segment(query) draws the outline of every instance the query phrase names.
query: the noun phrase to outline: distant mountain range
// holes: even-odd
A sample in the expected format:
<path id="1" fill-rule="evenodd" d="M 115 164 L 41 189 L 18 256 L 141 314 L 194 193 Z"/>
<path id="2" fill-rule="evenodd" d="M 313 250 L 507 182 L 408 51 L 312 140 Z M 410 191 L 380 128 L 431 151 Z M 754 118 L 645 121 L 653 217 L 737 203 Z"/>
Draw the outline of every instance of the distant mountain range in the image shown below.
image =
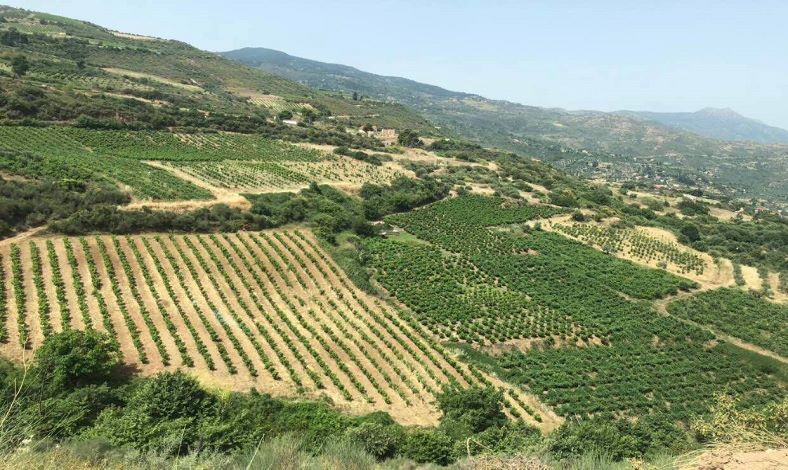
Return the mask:
<path id="1" fill-rule="evenodd" d="M 759 196 L 768 200 L 785 200 L 788 194 L 788 145 L 769 145 L 757 141 L 781 141 L 778 130 L 727 111 L 705 110 L 687 115 L 660 113 L 577 111 L 529 106 L 502 100 L 491 100 L 478 95 L 453 91 L 403 78 L 377 75 L 344 65 L 325 63 L 293 56 L 267 48 L 245 48 L 220 54 L 225 57 L 315 88 L 344 94 L 349 97 L 354 93 L 377 100 L 400 103 L 424 116 L 441 129 L 435 133 L 446 135 L 457 134 L 489 147 L 497 147 L 551 162 L 555 166 L 578 175 L 616 180 L 647 178 L 655 182 L 665 182 L 674 179 L 704 187 L 711 185 L 737 197 Z M 744 142 L 725 141 L 718 138 L 743 138 Z"/>
<path id="2" fill-rule="evenodd" d="M 683 112 L 667 113 L 643 111 L 619 111 L 618 114 L 656 122 L 674 128 L 692 132 L 700 135 L 717 139 L 732 141 L 750 141 L 768 144 L 788 143 L 788 130 L 767 125 L 757 120 L 745 117 L 729 108 L 705 108 L 695 112 Z"/>
<path id="3" fill-rule="evenodd" d="M 741 140 L 765 143 L 788 142 L 788 131 L 768 126 L 732 112 L 708 109 L 693 113 L 646 113 L 627 111 L 608 113 L 593 111 L 568 111 L 560 109 L 529 106 L 501 100 L 492 100 L 473 94 L 453 91 L 403 78 L 377 75 L 344 65 L 325 63 L 293 56 L 279 51 L 263 48 L 245 48 L 223 53 L 224 57 L 291 79 L 315 88 L 359 94 L 379 99 L 395 101 L 408 105 L 434 122 L 487 145 L 527 152 L 523 139 L 548 139 L 571 147 L 635 155 L 648 155 L 668 153 L 714 153 L 720 150 L 721 143 L 710 139 Z"/>
<path id="4" fill-rule="evenodd" d="M 400 102 L 419 112 L 439 126 L 445 127 L 488 146 L 493 146 L 530 154 L 528 139 L 547 139 L 572 147 L 624 153 L 651 154 L 697 146 L 693 134 L 684 135 L 664 126 L 628 116 L 594 112 L 574 112 L 530 106 L 499 100 L 490 100 L 478 95 L 453 91 L 403 78 L 377 75 L 344 65 L 324 63 L 292 56 L 282 52 L 264 48 L 246 48 L 222 53 L 224 57 L 300 82 L 314 88 L 351 93 L 355 92 L 372 98 Z M 693 148 L 694 152 L 708 149 Z"/>

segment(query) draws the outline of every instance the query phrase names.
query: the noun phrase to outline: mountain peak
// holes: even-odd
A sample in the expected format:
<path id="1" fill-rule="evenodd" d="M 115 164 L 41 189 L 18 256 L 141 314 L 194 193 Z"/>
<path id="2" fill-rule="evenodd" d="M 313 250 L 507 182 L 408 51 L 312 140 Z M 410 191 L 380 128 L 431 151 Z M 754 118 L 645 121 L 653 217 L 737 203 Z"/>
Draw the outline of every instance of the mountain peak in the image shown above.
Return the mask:
<path id="1" fill-rule="evenodd" d="M 652 121 L 670 127 L 687 131 L 711 138 L 732 141 L 747 141 L 767 144 L 788 143 L 788 130 L 770 126 L 758 120 L 744 116 L 730 108 L 721 108 L 707 107 L 694 112 L 673 112 L 621 111 L 617 113 Z"/>
<path id="2" fill-rule="evenodd" d="M 706 107 L 699 110 L 694 114 L 702 115 L 719 118 L 735 118 L 740 119 L 745 117 L 740 114 L 733 109 L 726 107 L 724 108 Z"/>

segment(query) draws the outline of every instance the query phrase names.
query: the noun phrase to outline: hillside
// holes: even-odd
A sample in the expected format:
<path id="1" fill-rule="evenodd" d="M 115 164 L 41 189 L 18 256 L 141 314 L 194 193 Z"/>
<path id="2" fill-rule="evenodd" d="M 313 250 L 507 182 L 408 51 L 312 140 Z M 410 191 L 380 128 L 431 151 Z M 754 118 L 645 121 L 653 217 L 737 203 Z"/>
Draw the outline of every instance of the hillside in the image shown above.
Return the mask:
<path id="1" fill-rule="evenodd" d="M 0 44 L 0 78 L 5 94 L 1 103 L 5 114 L 12 118 L 26 117 L 55 121 L 71 120 L 83 115 L 99 118 L 119 116 L 126 121 L 138 120 L 141 114 L 159 115 L 159 121 L 144 124 L 158 127 L 188 120 L 190 125 L 211 126 L 211 122 L 200 122 L 195 113 L 211 112 L 219 119 L 231 121 L 241 115 L 271 116 L 284 111 L 299 112 L 306 108 L 317 114 L 339 116 L 338 120 L 354 126 L 368 123 L 383 127 L 411 127 L 429 132 L 433 128 L 427 121 L 400 105 L 369 101 L 362 104 L 320 92 L 276 75 L 249 68 L 178 41 L 123 34 L 92 24 L 47 14 L 0 7 L 0 31 L 4 37 Z M 11 50 L 25 54 L 30 67 L 20 80 L 11 80 Z M 25 85 L 33 86 L 36 91 L 18 89 Z M 203 120 L 210 121 L 210 116 L 203 116 Z"/>
<path id="2" fill-rule="evenodd" d="M 486 144 L 504 148 L 517 147 L 516 138 L 543 138 L 569 146 L 603 151 L 644 155 L 671 151 L 692 152 L 707 152 L 713 144 L 686 133 L 675 132 L 658 125 L 650 125 L 639 120 L 603 113 L 542 108 L 498 100 L 490 100 L 477 95 L 451 91 L 399 77 L 386 77 L 364 72 L 349 66 L 323 63 L 291 56 L 281 52 L 263 48 L 246 48 L 222 53 L 222 56 L 283 76 L 315 88 L 348 92 L 356 91 L 364 95 L 404 103 L 439 123 L 470 133 Z"/>
<path id="3" fill-rule="evenodd" d="M 14 281 L 53 285 L 57 288 L 29 291 L 24 304 L 16 297 L 8 311 L 17 327 L 2 331 L 3 355 L 20 358 L 26 348 L 38 348 L 47 336 L 68 329 L 96 329 L 117 337 L 126 363 L 148 374 L 185 367 L 208 382 L 240 391 L 255 388 L 281 396 L 327 397 L 339 406 L 358 412 L 384 410 L 402 423 L 430 425 L 437 419 L 430 404 L 442 383 L 454 379 L 467 386 L 490 378 L 474 376 L 466 366 L 453 361 L 429 337 L 398 319 L 402 314 L 355 288 L 323 250 L 311 233 L 297 230 L 202 236 L 150 237 L 43 238 L 23 244 L 0 245 L 0 260 L 12 260 L 9 254 L 19 250 L 22 271 L 12 276 Z M 50 316 L 26 317 L 43 304 L 57 306 Z M 320 330 L 326 336 L 313 346 L 297 345 Z M 532 399 L 524 396 L 510 399 L 516 414 L 527 412 L 517 402 Z M 230 315 L 216 318 L 209 312 L 218 310 Z M 139 327 L 127 318 L 145 318 Z M 300 269 L 282 269 L 297 263 Z M 40 253 L 47 253 L 43 267 Z M 83 279 L 80 272 L 94 273 Z M 97 276 L 110 276 L 109 283 Z M 11 269 L 0 264 L 0 271 Z"/>
<path id="4" fill-rule="evenodd" d="M 576 148 L 637 155 L 648 155 L 668 153 L 711 153 L 720 149 L 721 143 L 701 137 L 697 134 L 722 140 L 752 140 L 767 143 L 780 143 L 782 138 L 765 139 L 747 138 L 741 135 L 728 138 L 723 134 L 735 134 L 735 126 L 741 127 L 741 134 L 760 132 L 777 134 L 780 130 L 723 110 L 704 109 L 696 113 L 653 113 L 625 111 L 614 113 L 606 113 L 591 111 L 569 111 L 561 109 L 529 106 L 502 100 L 492 100 L 473 94 L 452 91 L 400 77 L 382 76 L 362 71 L 346 65 L 331 64 L 292 56 L 282 52 L 264 48 L 245 48 L 221 53 L 222 56 L 308 85 L 314 88 L 359 93 L 367 96 L 404 103 L 438 122 L 459 127 L 468 132 L 476 131 L 486 144 L 504 147 L 515 145 L 514 138 L 543 138 Z M 709 135 L 714 127 L 720 127 L 717 135 Z M 758 131 L 753 129 L 760 124 Z"/>
<path id="5" fill-rule="evenodd" d="M 758 197 L 785 202 L 788 192 L 786 163 L 788 146 L 765 146 L 760 144 L 722 142 L 682 128 L 623 114 L 543 108 L 498 100 L 492 100 L 476 95 L 451 91 L 398 77 L 386 77 L 364 72 L 348 66 L 322 63 L 263 48 L 247 48 L 223 53 L 223 56 L 313 87 L 349 93 L 356 92 L 378 99 L 396 101 L 407 105 L 437 124 L 482 144 L 518 152 L 548 161 L 574 174 L 618 180 L 646 178 L 657 184 L 689 184 L 740 198 Z"/>
<path id="6" fill-rule="evenodd" d="M 171 41 L 117 32 L 68 18 L 4 8 L 0 17 L 0 403 L 0 468 L 281 468 L 495 468 L 527 460 L 538 469 L 671 467 L 680 454 L 746 436 L 748 446 L 788 447 L 784 434 L 788 365 L 788 220 L 770 210 L 710 197 L 690 168 L 693 163 L 710 180 L 715 174 L 706 156 L 662 155 L 678 165 L 672 177 L 686 184 L 657 187 L 647 178 L 620 184 L 577 177 L 562 169 L 565 161 L 605 170 L 601 156 L 625 159 L 629 156 L 568 147 L 544 138 L 522 138 L 528 154 L 484 147 L 420 116 L 417 111 L 388 97 L 319 90 Z M 534 108 L 534 116 L 564 116 L 572 113 Z M 651 156 L 644 176 L 662 176 Z M 443 92 L 412 84 L 425 96 Z M 529 157 L 533 153 L 553 158 L 551 164 Z M 727 171 L 741 175 L 742 169 L 727 161 Z M 487 107 L 481 97 L 461 98 Z"/>
<path id="7" fill-rule="evenodd" d="M 730 141 L 749 141 L 767 144 L 788 144 L 788 130 L 783 129 L 765 124 L 757 120 L 745 117 L 730 109 L 705 108 L 695 112 L 688 112 L 666 113 L 643 111 L 620 111 L 616 114 L 639 118 L 644 120 L 657 122 L 670 127 L 687 131 L 711 138 Z"/>

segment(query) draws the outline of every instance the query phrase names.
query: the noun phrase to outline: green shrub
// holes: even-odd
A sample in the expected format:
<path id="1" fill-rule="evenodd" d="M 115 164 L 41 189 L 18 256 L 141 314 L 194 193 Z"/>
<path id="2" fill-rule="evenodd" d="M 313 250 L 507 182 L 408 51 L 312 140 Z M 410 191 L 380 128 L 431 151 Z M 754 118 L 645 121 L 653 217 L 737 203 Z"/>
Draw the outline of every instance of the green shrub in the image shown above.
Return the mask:
<path id="1" fill-rule="evenodd" d="M 414 431 L 407 435 L 404 444 L 403 455 L 419 463 L 436 463 L 440 465 L 447 465 L 453 461 L 452 451 L 453 445 L 453 440 L 447 435 L 440 431 L 424 429 Z"/>
<path id="2" fill-rule="evenodd" d="M 507 420 L 502 408 L 503 394 L 493 388 L 472 387 L 464 389 L 456 385 L 445 385 L 443 391 L 437 397 L 438 406 L 443 414 L 440 424 L 440 429 L 455 439 L 462 439 L 472 434 L 478 433 L 492 427 L 502 426 Z"/>
<path id="3" fill-rule="evenodd" d="M 74 330 L 70 330 L 50 336 L 36 353 L 33 374 L 37 383 L 43 387 L 53 392 L 64 392 L 83 385 L 103 383 L 110 379 L 114 370 L 120 364 L 120 351 L 118 345 L 109 337 L 93 330 L 82 331 Z"/>
<path id="4" fill-rule="evenodd" d="M 511 422 L 501 427 L 491 427 L 466 439 L 455 441 L 453 455 L 458 459 L 468 455 L 475 455 L 487 453 L 506 455 L 524 454 L 533 449 L 539 448 L 543 439 L 541 432 L 536 428 L 521 422 Z"/>
<path id="5" fill-rule="evenodd" d="M 276 417 L 280 415 L 285 405 L 282 401 L 273 398 L 267 394 L 260 394 L 254 391 L 250 393 L 233 393 L 220 401 L 214 414 L 205 418 L 201 423 L 200 434 L 205 442 L 205 446 L 214 451 L 221 452 L 252 448 L 265 437 L 273 435 L 276 428 Z"/>
<path id="6" fill-rule="evenodd" d="M 403 430 L 399 425 L 386 425 L 374 422 L 364 422 L 358 426 L 348 429 L 345 434 L 349 441 L 358 445 L 377 459 L 380 460 L 391 458 L 398 454 L 403 444 L 405 437 Z"/>
<path id="7" fill-rule="evenodd" d="M 215 404 L 216 399 L 202 388 L 195 379 L 179 371 L 174 373 L 166 372 L 157 375 L 144 383 L 134 394 L 127 407 L 140 411 L 154 420 L 171 420 L 180 418 L 199 417 L 206 413 Z"/>
<path id="8" fill-rule="evenodd" d="M 557 457 L 563 459 L 577 457 L 592 452 L 597 452 L 606 454 L 616 461 L 626 458 L 640 456 L 642 452 L 638 441 L 634 436 L 623 433 L 612 420 L 598 420 L 567 421 L 553 433 L 548 447 L 549 451 Z"/>
<path id="9" fill-rule="evenodd" d="M 704 215 L 709 213 L 709 209 L 707 205 L 701 202 L 689 199 L 683 199 L 675 206 L 680 210 L 682 214 L 689 216 Z"/>
<path id="10" fill-rule="evenodd" d="M 409 129 L 403 129 L 398 136 L 398 144 L 403 146 L 410 147 L 421 147 L 425 144 L 420 140 L 418 133 L 416 131 Z"/>
<path id="11" fill-rule="evenodd" d="M 158 421 L 153 419 L 141 409 L 128 407 L 124 408 L 108 408 L 101 413 L 92 429 L 85 433 L 86 438 L 102 438 L 117 446 L 129 446 L 141 451 L 151 451 L 169 454 L 181 454 L 187 451 L 195 445 L 198 439 L 196 419 L 188 417 Z"/>
<path id="12" fill-rule="evenodd" d="M 78 435 L 92 425 L 102 411 L 109 406 L 119 403 L 115 390 L 105 385 L 91 385 L 79 388 L 71 392 L 48 398 L 24 408 L 22 421 L 29 423 L 31 434 L 37 437 L 56 439 L 67 439 Z"/>

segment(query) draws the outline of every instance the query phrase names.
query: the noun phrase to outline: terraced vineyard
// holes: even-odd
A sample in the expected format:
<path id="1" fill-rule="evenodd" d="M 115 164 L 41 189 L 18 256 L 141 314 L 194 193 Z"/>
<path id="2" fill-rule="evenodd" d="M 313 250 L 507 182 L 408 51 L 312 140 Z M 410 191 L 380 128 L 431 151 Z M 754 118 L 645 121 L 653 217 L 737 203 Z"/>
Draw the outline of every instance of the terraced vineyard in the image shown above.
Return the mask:
<path id="1" fill-rule="evenodd" d="M 543 206 L 506 205 L 503 199 L 474 196 L 445 200 L 411 212 L 387 217 L 387 221 L 417 235 L 365 241 L 364 256 L 382 286 L 414 310 L 419 321 L 441 338 L 467 343 L 497 357 L 479 356 L 481 365 L 492 367 L 504 378 L 527 388 L 565 417 L 596 415 L 605 411 L 621 416 L 638 416 L 659 412 L 680 421 L 707 410 L 716 393 L 725 390 L 735 391 L 748 406 L 765 403 L 785 394 L 785 386 L 772 366 L 749 363 L 742 351 L 727 344 L 718 344 L 711 333 L 668 316 L 659 315 L 648 301 L 695 287 L 694 283 L 660 270 L 640 267 L 554 233 L 535 229 L 520 235 L 494 228 L 552 215 L 558 210 Z"/>
<path id="2" fill-rule="evenodd" d="M 153 87 L 122 77 L 110 75 L 94 75 L 74 73 L 56 72 L 47 73 L 45 72 L 33 72 L 28 77 L 50 83 L 56 83 L 70 86 L 81 89 L 115 92 L 120 92 L 125 90 L 152 91 Z"/>
<path id="3" fill-rule="evenodd" d="M 17 358 L 41 345 L 45 337 L 68 328 L 91 328 L 108 332 L 118 343 L 127 362 L 146 373 L 185 368 L 210 383 L 241 389 L 253 388 L 280 395 L 328 396 L 340 406 L 356 411 L 386 410 L 403 423 L 432 424 L 438 418 L 433 399 L 445 382 L 493 385 L 506 391 L 508 414 L 552 429 L 559 419 L 526 394 L 452 357 L 410 314 L 366 294 L 354 287 L 309 231 L 277 231 L 202 235 L 150 235 L 126 237 L 36 238 L 0 247 L 0 349 L 5 355 Z"/>
<path id="4" fill-rule="evenodd" d="M 388 167 L 376 166 L 345 157 L 326 155 L 322 161 L 283 161 L 279 162 L 226 160 L 219 162 L 176 162 L 167 164 L 216 187 L 251 193 L 258 192 L 293 191 L 303 188 L 313 181 L 322 184 L 337 184 L 359 187 L 365 183 L 385 184 L 405 173 Z"/>
<path id="5" fill-rule="evenodd" d="M 11 149 L 49 155 L 71 155 L 81 153 L 89 153 L 97 155 L 111 155 L 136 160 L 194 161 L 224 160 L 230 158 L 237 160 L 295 161 L 317 161 L 321 159 L 318 151 L 279 142 L 254 135 L 221 133 L 205 134 L 183 134 L 153 131 L 93 130 L 71 127 L 5 127 L 0 127 L 0 144 Z"/>
<path id="6" fill-rule="evenodd" d="M 0 168 L 35 177 L 55 175 L 80 180 L 91 178 L 106 180 L 128 189 L 139 199 L 171 200 L 210 199 L 211 192 L 177 176 L 163 168 L 174 168 L 215 187 L 245 192 L 292 191 L 305 187 L 310 182 L 359 186 L 366 182 L 382 184 L 389 182 L 405 171 L 386 166 L 376 166 L 349 158 L 329 154 L 252 135 L 232 134 L 176 134 L 164 132 L 122 131 L 98 131 L 66 127 L 28 128 L 0 126 L 0 148 L 34 154 L 0 155 Z M 148 165 L 145 161 L 164 161 L 164 167 Z"/>
<path id="7" fill-rule="evenodd" d="M 269 109 L 274 113 L 278 113 L 282 111 L 286 111 L 297 112 L 306 107 L 314 110 L 314 107 L 307 103 L 297 103 L 288 101 L 277 95 L 268 95 L 254 94 L 248 98 L 250 103 Z"/>
<path id="8" fill-rule="evenodd" d="M 784 357 L 788 357 L 788 306 L 767 301 L 752 293 L 733 288 L 725 288 L 701 293 L 692 297 L 675 301 L 667 305 L 668 312 L 676 316 L 694 321 L 701 324 L 710 326 L 717 330 L 772 351 Z"/>
<path id="9" fill-rule="evenodd" d="M 180 162 L 176 164 L 166 164 L 170 167 L 179 170 L 215 187 L 229 189 L 246 192 L 284 190 L 293 189 L 305 186 L 309 183 L 309 179 L 303 174 L 289 170 L 280 163 L 252 161 L 227 160 L 220 162 Z"/>
<path id="10" fill-rule="evenodd" d="M 693 273 L 699 275 L 703 274 L 707 264 L 702 257 L 675 243 L 659 239 L 634 229 L 624 229 L 606 226 L 586 224 L 557 224 L 553 227 L 563 233 L 569 235 L 590 245 L 595 246 L 609 253 L 620 253 L 624 256 L 642 261 L 646 263 L 655 262 L 663 266 L 674 265 L 682 274 Z"/>
<path id="11" fill-rule="evenodd" d="M 33 128 L 0 126 L 0 148 L 23 153 L 0 153 L 0 169 L 35 178 L 67 178 L 79 181 L 92 179 L 106 181 L 128 190 L 137 198 L 158 200 L 207 199 L 212 197 L 211 193 L 177 177 L 164 170 L 147 165 L 131 156 L 120 156 L 109 149 L 110 142 L 127 138 L 124 134 L 68 128 Z M 145 148 L 141 144 L 137 150 Z"/>

